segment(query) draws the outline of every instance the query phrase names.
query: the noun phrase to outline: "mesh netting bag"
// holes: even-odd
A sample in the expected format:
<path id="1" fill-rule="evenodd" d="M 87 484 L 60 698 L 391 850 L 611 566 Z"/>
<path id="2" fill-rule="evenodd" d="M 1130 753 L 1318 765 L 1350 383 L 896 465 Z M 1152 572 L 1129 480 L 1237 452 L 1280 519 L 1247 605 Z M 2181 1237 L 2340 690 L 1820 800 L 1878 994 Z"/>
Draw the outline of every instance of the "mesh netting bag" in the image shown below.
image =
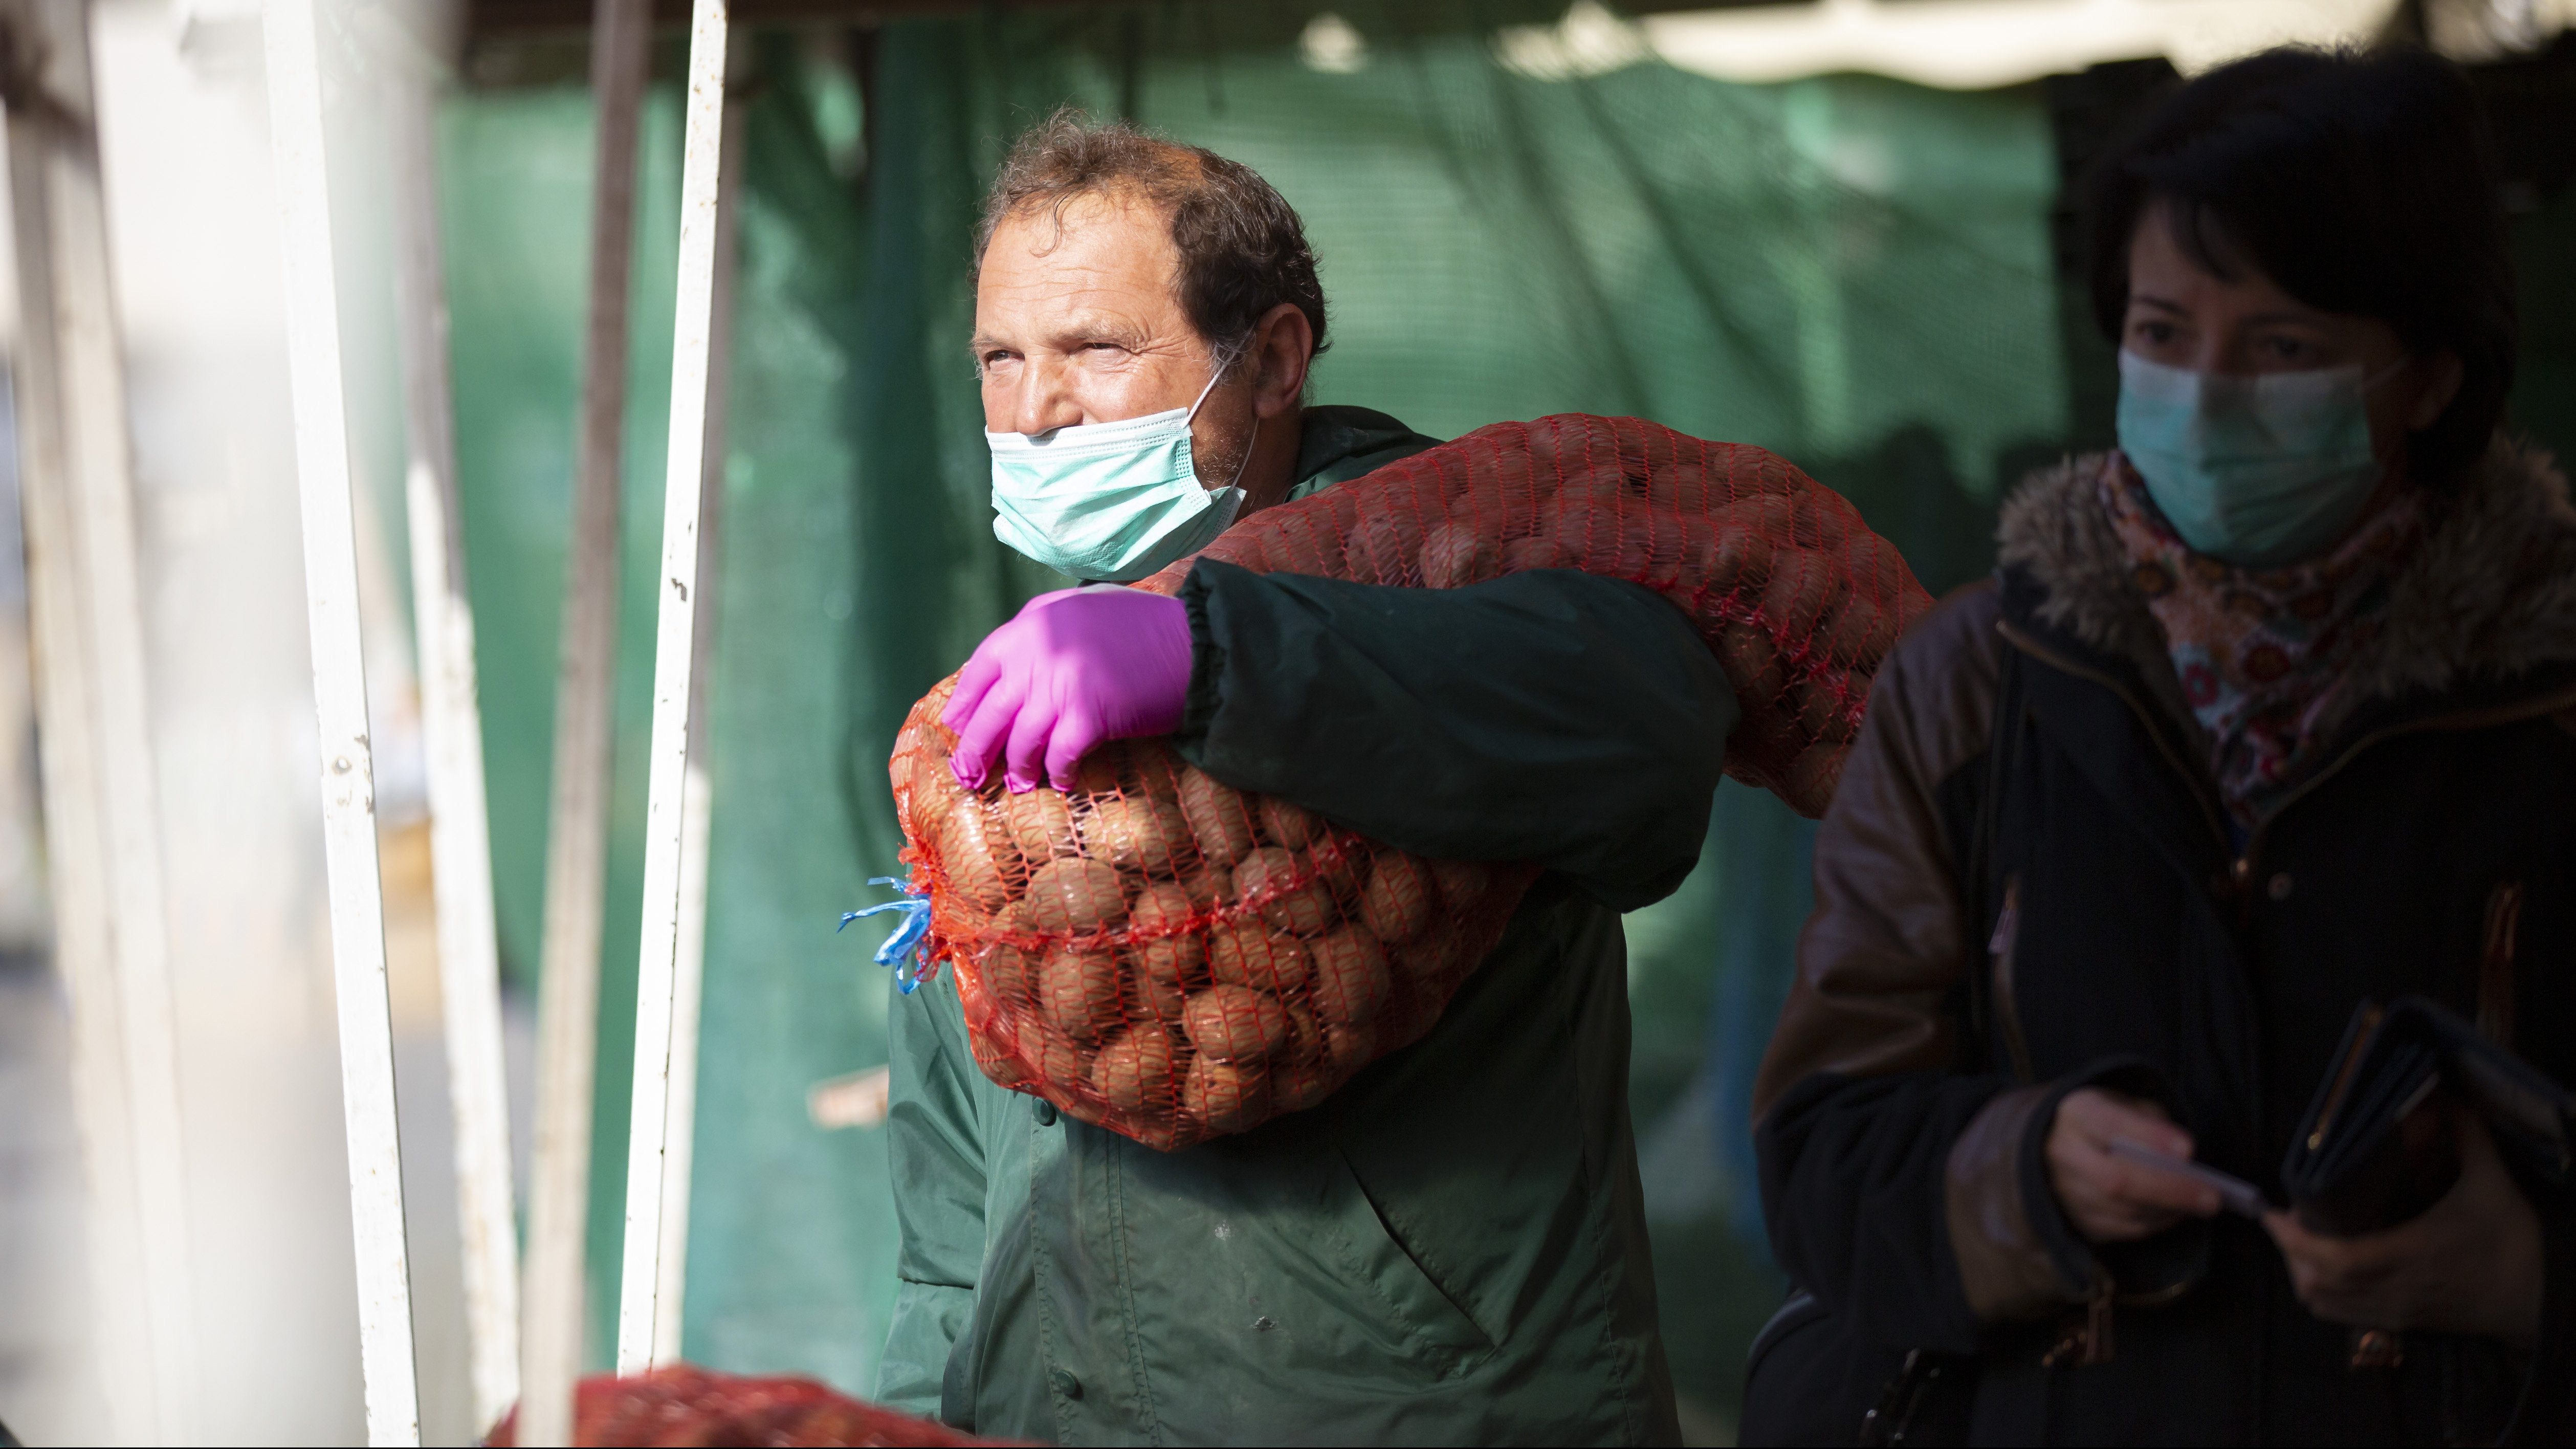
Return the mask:
<path id="1" fill-rule="evenodd" d="M 953 966 L 976 1062 L 992 1080 L 1159 1149 L 1181 1147 L 1315 1105 L 1372 1059 L 1420 1039 L 1500 936 L 1536 868 L 1425 859 L 1351 833 L 1285 800 L 1235 792 L 1190 765 L 1160 740 L 1113 741 L 1082 760 L 1072 790 L 965 791 L 948 768 L 956 737 L 937 721 L 955 685 L 954 675 L 915 706 L 898 737 L 890 768 L 914 888 L 928 903 L 922 961 Z M 1742 709 L 1725 768 L 1813 817 L 1829 800 L 1879 662 L 1929 600 L 1894 547 L 1870 531 L 1849 503 L 1764 449 L 1696 440 L 1639 420 L 1566 415 L 1492 426 L 1234 526 L 1199 555 L 1249 568 L 1406 587 L 1452 588 L 1528 569 L 1571 568 L 1643 584 L 1684 609 L 1722 663 Z M 1191 564 L 1184 560 L 1137 587 L 1176 593 Z"/>
<path id="2" fill-rule="evenodd" d="M 931 1421 L 848 1398 L 811 1379 L 799 1377 L 743 1377 L 680 1364 L 625 1378 L 599 1375 L 582 1378 L 576 1391 L 573 1442 L 576 1446 L 865 1446 L 870 1449 L 892 1449 L 896 1446 L 969 1446 L 1005 1442 L 976 1438 Z M 516 1445 L 518 1411 L 514 1408 L 483 1442 L 495 1447 Z"/>

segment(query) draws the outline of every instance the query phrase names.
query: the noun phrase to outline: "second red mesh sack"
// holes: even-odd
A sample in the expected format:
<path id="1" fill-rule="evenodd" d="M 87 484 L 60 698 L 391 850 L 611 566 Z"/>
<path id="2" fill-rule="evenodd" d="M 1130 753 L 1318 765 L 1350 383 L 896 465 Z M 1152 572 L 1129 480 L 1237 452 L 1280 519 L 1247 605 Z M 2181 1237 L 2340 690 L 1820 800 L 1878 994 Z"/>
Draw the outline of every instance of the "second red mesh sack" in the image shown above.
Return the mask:
<path id="1" fill-rule="evenodd" d="M 1423 859 L 1343 830 L 1286 801 L 1234 792 L 1189 765 L 1160 740 L 1121 741 L 1086 757 L 1072 791 L 963 791 L 947 766 L 954 736 L 937 722 L 954 676 L 913 708 L 890 763 L 914 886 L 929 898 L 925 959 L 954 968 L 975 1060 L 992 1080 L 1159 1149 L 1183 1146 L 1315 1105 L 1369 1061 L 1420 1038 L 1501 935 L 1535 868 Z M 1816 816 L 1829 800 L 1879 662 L 1930 601 L 1894 548 L 1868 530 L 1850 504 L 1764 449 L 1696 440 L 1639 420 L 1566 415 L 1487 428 L 1234 526 L 1200 555 L 1250 568 L 1406 587 L 1452 588 L 1528 569 L 1571 568 L 1632 581 L 1661 593 L 1690 615 L 1732 682 L 1743 715 L 1727 742 L 1727 771 Z M 1185 560 L 1138 587 L 1176 593 L 1191 564 Z"/>

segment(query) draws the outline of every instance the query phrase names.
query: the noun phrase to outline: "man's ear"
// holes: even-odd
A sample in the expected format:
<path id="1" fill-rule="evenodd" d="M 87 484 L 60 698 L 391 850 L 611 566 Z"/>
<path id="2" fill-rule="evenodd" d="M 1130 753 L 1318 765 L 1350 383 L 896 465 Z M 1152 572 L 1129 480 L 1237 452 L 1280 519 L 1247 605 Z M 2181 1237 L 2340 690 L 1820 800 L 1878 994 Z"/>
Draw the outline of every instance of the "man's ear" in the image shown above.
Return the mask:
<path id="1" fill-rule="evenodd" d="M 1281 303 L 1265 314 L 1258 325 L 1251 353 L 1253 402 L 1256 418 L 1277 418 L 1294 410 L 1302 401 L 1314 344 L 1312 325 L 1302 310 L 1292 303 Z"/>

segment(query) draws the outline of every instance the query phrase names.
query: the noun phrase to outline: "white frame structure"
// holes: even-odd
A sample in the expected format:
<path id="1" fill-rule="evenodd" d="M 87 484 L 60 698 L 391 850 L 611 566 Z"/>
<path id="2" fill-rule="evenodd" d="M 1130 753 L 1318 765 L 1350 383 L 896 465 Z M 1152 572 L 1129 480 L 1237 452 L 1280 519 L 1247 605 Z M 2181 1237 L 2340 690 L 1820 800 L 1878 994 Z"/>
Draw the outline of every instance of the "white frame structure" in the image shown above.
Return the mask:
<path id="1" fill-rule="evenodd" d="M 323 823 L 356 1269 L 366 1425 L 370 1445 L 418 1445 L 420 1433 L 374 794 L 358 588 L 351 475 L 324 138 L 325 130 L 315 0 L 267 0 L 263 17 L 272 144 L 276 162 L 297 464 L 321 765 Z"/>
<path id="2" fill-rule="evenodd" d="M 109 265 L 86 0 L 7 0 L 0 13 L 25 72 L 12 78 L 7 141 L 20 321 L 16 380 L 22 488 L 56 961 L 72 1004 L 74 1095 L 90 1192 L 89 1234 L 98 1312 L 97 1359 L 115 1436 L 126 1442 L 186 1442 L 199 1429 L 195 1310 L 155 756 L 152 749 L 120 322 Z M 145 1395 L 117 1391 L 139 1370 L 151 1387 Z"/>
<path id="3" fill-rule="evenodd" d="M 617 1354 L 618 1372 L 633 1375 L 654 1366 L 660 1331 L 658 1301 L 678 1288 L 665 1253 L 665 1154 L 670 1138 L 675 1005 L 679 994 L 686 816 L 701 608 L 699 529 L 715 368 L 712 364 L 723 171 L 728 10 L 726 0 L 694 0 L 688 67 L 670 414 L 647 809 L 632 1108 Z M 694 1042 L 689 1049 L 689 1087 L 694 1090 Z"/>
<path id="4" fill-rule="evenodd" d="M 393 36 L 387 89 L 394 215 L 396 321 L 402 355 L 407 453 L 405 488 L 429 809 L 443 1026 L 452 1113 L 471 1400 L 476 1431 L 487 1431 L 520 1397 L 518 1260 L 485 775 L 476 666 L 453 432 L 449 340 L 433 132 L 438 66 L 407 36 Z"/>

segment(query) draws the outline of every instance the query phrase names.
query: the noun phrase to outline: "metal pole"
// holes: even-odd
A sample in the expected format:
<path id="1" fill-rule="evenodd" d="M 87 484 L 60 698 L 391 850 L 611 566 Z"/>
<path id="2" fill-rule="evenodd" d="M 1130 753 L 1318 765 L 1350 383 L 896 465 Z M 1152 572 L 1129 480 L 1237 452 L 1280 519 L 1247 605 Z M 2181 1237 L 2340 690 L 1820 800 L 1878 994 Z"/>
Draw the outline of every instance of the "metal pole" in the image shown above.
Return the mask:
<path id="1" fill-rule="evenodd" d="M 597 1001 L 612 741 L 621 450 L 637 139 L 649 58 L 650 0 L 596 0 L 592 43 L 592 87 L 596 117 L 592 250 L 572 529 L 569 540 L 555 724 L 539 1010 L 538 1080 L 523 1323 L 520 1442 L 536 1447 L 571 1443 L 575 1387 L 582 1361 L 585 1290 L 584 1258 L 596 1050 Z"/>
<path id="2" fill-rule="evenodd" d="M 93 1251 L 105 1303 L 102 1346 L 136 1354 L 130 1362 L 101 1361 L 115 1375 L 146 1374 L 146 1393 L 118 1394 L 116 1376 L 105 1381 L 119 1437 L 183 1443 L 198 1428 L 195 1318 L 155 760 L 151 737 L 122 355 L 100 179 L 86 5 L 80 0 L 12 0 L 5 8 L 9 158 L 20 298 L 20 423 L 25 441 L 23 484 L 57 930 L 57 957 L 75 1008 L 75 1086 L 97 1211 Z"/>
<path id="3" fill-rule="evenodd" d="M 281 210 L 290 369 L 322 777 L 322 803 L 359 1304 L 359 1331 L 368 1439 L 372 1445 L 416 1445 L 420 1442 L 368 718 L 360 622 L 349 457 L 324 146 L 325 133 L 314 0 L 267 0 L 264 23 L 270 118 Z"/>
<path id="4" fill-rule="evenodd" d="M 685 783 L 691 731 L 692 664 L 700 599 L 698 531 L 710 373 L 710 347 L 724 107 L 727 0 L 694 0 L 684 143 L 672 384 L 647 810 L 634 1078 L 617 1361 L 620 1374 L 638 1373 L 652 1365 L 662 1270 L 664 1160 L 681 890 Z"/>
<path id="5" fill-rule="evenodd" d="M 720 600 L 721 536 L 741 171 L 744 150 L 743 105 L 728 97 L 721 149 L 708 346 L 708 379 L 698 537 L 698 612 L 690 659 L 690 720 L 684 790 L 662 1213 L 652 1360 L 656 1366 L 681 1360 L 705 940 L 712 801 L 709 697 Z"/>
<path id="6" fill-rule="evenodd" d="M 476 1429 L 491 1427 L 519 1397 L 518 1257 L 503 1054 L 497 950 L 475 651 L 454 447 L 449 370 L 449 324 L 443 273 L 433 129 L 436 79 L 426 55 L 400 54 L 390 69 L 397 320 L 402 348 L 408 451 L 406 490 L 427 773 L 443 1018 L 451 1100 L 471 1384 Z"/>

